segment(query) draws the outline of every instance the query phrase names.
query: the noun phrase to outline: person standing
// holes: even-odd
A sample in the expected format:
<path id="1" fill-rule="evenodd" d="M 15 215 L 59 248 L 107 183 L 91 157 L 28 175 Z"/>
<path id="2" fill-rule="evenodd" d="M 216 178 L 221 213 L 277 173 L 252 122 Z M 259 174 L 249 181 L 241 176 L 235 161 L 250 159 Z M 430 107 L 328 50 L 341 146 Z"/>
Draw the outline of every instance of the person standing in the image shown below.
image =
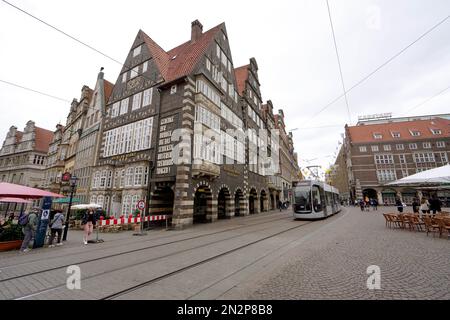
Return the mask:
<path id="1" fill-rule="evenodd" d="M 30 250 L 29 248 L 28 248 L 31 241 L 31 244 L 35 237 L 37 226 L 39 209 L 38 208 L 34 208 L 29 212 L 31 213 L 25 214 L 27 216 L 19 217 L 19 224 L 22 225 L 22 231 L 24 235 L 25 236 L 20 249 L 21 252 L 26 252 Z M 21 222 L 24 218 L 26 221 L 23 225 Z"/>
<path id="2" fill-rule="evenodd" d="M 431 200 L 429 202 L 430 205 L 429 206 L 430 211 L 432 211 L 433 215 L 437 213 L 435 212 L 441 212 L 441 208 L 442 204 L 440 200 L 438 199 L 436 195 L 433 195 Z"/>
<path id="3" fill-rule="evenodd" d="M 61 238 L 63 229 L 64 221 L 64 217 L 63 213 L 59 210 L 57 210 L 53 218 L 50 223 L 51 234 L 49 240 L 49 247 L 54 247 L 53 242 L 54 238 L 57 233 L 57 246 L 61 246 L 62 245 Z"/>
<path id="4" fill-rule="evenodd" d="M 420 206 L 418 202 L 417 198 L 414 198 L 412 204 L 413 209 L 413 213 L 419 213 L 419 210 Z"/>
<path id="5" fill-rule="evenodd" d="M 403 204 L 400 199 L 400 198 L 397 197 L 395 202 L 397 207 L 398 212 L 401 213 L 403 212 Z"/>
<path id="6" fill-rule="evenodd" d="M 93 228 L 96 224 L 96 214 L 94 210 L 94 208 L 89 208 L 83 215 L 82 221 L 82 225 L 84 225 L 84 232 L 83 241 L 86 246 L 88 243 L 89 237 L 92 233 L 93 232 Z"/>
<path id="7" fill-rule="evenodd" d="M 422 214 L 429 213 L 429 204 L 428 200 L 424 197 L 422 197 L 420 207 L 420 211 L 421 209 Z"/>

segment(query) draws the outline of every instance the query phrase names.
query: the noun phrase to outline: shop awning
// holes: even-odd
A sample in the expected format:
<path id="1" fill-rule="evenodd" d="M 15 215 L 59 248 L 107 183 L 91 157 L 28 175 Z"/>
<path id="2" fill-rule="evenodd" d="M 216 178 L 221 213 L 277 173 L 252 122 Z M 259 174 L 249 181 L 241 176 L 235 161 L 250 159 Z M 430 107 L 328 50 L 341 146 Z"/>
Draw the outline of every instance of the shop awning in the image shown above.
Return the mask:
<path id="1" fill-rule="evenodd" d="M 63 198 L 66 196 L 50 192 L 35 188 L 10 183 L 2 182 L 0 184 L 0 197 L 8 197 L 26 199 L 39 199 L 44 197 Z"/>

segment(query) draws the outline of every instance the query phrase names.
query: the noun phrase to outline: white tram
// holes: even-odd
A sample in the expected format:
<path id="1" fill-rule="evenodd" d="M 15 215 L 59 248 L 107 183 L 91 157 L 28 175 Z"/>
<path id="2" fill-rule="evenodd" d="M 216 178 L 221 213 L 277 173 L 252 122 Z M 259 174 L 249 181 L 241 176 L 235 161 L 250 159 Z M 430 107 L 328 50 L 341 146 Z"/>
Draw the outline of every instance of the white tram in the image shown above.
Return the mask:
<path id="1" fill-rule="evenodd" d="M 310 180 L 302 180 L 293 189 L 293 206 L 292 204 L 293 215 L 295 219 L 318 219 L 325 218 L 339 212 L 341 208 L 339 197 L 339 190 L 323 182 Z"/>

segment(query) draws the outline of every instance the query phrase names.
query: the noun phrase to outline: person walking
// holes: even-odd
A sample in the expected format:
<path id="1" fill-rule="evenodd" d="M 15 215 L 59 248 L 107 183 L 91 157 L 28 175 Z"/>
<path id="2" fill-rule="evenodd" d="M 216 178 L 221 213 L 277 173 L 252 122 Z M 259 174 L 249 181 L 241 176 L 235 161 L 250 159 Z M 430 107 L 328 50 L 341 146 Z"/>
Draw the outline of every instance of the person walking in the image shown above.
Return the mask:
<path id="1" fill-rule="evenodd" d="M 374 211 L 377 211 L 378 203 L 377 199 L 373 199 L 373 207 Z"/>
<path id="2" fill-rule="evenodd" d="M 96 214 L 94 210 L 94 208 L 90 208 L 83 214 L 82 221 L 82 225 L 84 225 L 84 231 L 83 242 L 86 246 L 88 243 L 89 237 L 92 233 L 93 232 L 93 228 L 96 224 Z"/>
<path id="3" fill-rule="evenodd" d="M 431 200 L 429 202 L 429 210 L 432 211 L 433 215 L 437 214 L 435 213 L 437 212 L 441 212 L 441 210 L 442 202 L 438 199 L 436 195 L 433 195 Z"/>
<path id="4" fill-rule="evenodd" d="M 417 198 L 414 198 L 412 204 L 413 209 L 413 213 L 419 213 L 420 204 L 419 203 Z"/>
<path id="5" fill-rule="evenodd" d="M 361 199 L 359 203 L 361 211 L 364 212 L 365 203 L 364 200 Z"/>
<path id="6" fill-rule="evenodd" d="M 280 212 L 281 212 L 283 208 L 282 207 L 283 205 L 281 200 L 278 201 L 278 205 Z"/>
<path id="7" fill-rule="evenodd" d="M 38 219 L 38 213 L 40 209 L 36 208 L 33 208 L 28 214 L 25 213 L 19 217 L 19 225 L 22 225 L 22 231 L 24 235 L 24 239 L 21 246 L 20 251 L 22 252 L 26 252 L 30 250 L 29 248 L 28 248 L 31 241 L 31 244 L 35 237 L 37 227 Z"/>
<path id="8" fill-rule="evenodd" d="M 397 208 L 398 212 L 401 213 L 403 212 L 403 204 L 400 199 L 400 198 L 397 197 L 395 201 Z"/>
<path id="9" fill-rule="evenodd" d="M 61 246 L 62 245 L 61 238 L 63 229 L 64 221 L 64 217 L 63 213 L 59 210 L 57 210 L 53 218 L 50 223 L 51 234 L 49 240 L 49 247 L 54 247 L 53 242 L 54 238 L 57 233 L 57 246 Z"/>
<path id="10" fill-rule="evenodd" d="M 422 213 L 423 214 L 429 213 L 429 204 L 428 200 L 424 197 L 422 197 L 420 206 L 420 210 Z"/>

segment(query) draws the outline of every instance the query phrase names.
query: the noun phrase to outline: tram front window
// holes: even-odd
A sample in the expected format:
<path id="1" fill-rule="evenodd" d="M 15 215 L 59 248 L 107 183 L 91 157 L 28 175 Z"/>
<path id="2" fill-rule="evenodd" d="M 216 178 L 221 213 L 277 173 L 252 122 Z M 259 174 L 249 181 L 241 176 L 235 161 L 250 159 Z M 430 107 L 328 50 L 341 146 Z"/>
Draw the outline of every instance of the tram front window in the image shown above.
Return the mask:
<path id="1" fill-rule="evenodd" d="M 310 187 L 297 187 L 294 192 L 294 199 L 295 203 L 294 208 L 295 212 L 301 211 L 303 212 L 307 211 L 311 212 L 311 196 Z"/>

